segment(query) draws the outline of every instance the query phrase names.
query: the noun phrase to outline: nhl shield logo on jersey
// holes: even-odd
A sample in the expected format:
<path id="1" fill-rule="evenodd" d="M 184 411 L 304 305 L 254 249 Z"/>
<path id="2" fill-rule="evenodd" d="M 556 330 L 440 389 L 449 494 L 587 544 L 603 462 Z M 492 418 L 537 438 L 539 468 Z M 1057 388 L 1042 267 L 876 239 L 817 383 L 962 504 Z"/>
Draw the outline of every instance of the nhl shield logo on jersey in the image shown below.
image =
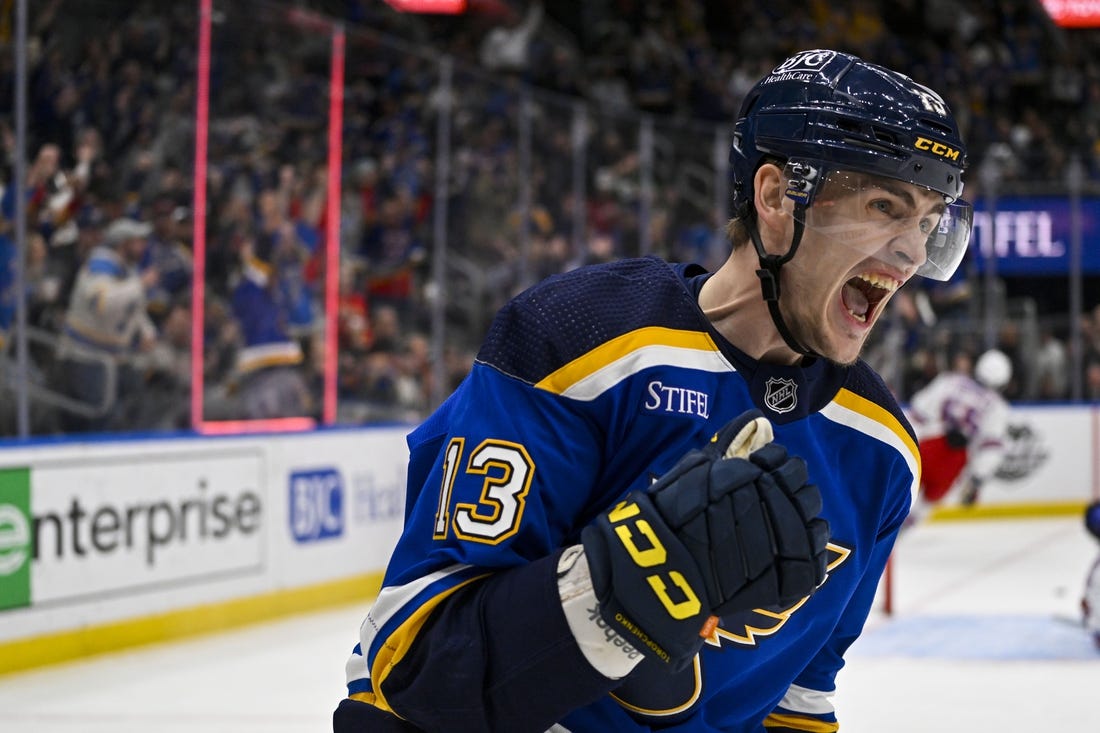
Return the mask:
<path id="1" fill-rule="evenodd" d="M 791 379 L 773 377 L 767 380 L 764 401 L 768 408 L 777 413 L 781 414 L 789 412 L 797 406 L 797 383 Z"/>

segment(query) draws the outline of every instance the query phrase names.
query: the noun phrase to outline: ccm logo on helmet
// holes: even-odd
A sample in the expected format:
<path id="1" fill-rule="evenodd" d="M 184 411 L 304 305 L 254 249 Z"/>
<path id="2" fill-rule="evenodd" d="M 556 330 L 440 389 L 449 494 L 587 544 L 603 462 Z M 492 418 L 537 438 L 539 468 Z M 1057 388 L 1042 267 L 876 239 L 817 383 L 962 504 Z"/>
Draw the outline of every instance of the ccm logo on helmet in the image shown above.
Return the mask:
<path id="1" fill-rule="evenodd" d="M 934 154 L 948 159 L 957 161 L 961 152 L 944 144 L 924 137 L 918 137 L 915 144 L 916 149 L 932 152 Z"/>

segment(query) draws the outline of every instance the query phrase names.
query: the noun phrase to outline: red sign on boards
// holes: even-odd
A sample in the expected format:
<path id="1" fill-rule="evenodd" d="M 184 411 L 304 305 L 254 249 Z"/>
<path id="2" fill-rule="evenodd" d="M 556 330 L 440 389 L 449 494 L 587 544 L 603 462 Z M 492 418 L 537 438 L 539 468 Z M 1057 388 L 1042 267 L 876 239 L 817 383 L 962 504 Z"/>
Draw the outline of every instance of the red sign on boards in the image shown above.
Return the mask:
<path id="1" fill-rule="evenodd" d="M 438 14 L 457 14 L 464 13 L 467 9 L 467 0 L 385 0 L 391 7 L 400 12 Z"/>
<path id="2" fill-rule="evenodd" d="M 1100 0 L 1042 0 L 1042 5 L 1048 14 L 1058 26 L 1068 28 L 1087 28 L 1100 27 Z"/>

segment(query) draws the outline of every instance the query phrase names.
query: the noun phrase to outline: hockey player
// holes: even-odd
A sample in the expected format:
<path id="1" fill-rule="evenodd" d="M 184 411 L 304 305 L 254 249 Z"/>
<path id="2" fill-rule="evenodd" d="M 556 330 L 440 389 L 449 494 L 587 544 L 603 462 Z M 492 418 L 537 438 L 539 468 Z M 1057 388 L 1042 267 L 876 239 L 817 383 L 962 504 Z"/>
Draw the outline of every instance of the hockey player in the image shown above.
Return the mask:
<path id="1" fill-rule="evenodd" d="M 764 731 L 830 731 L 839 728 L 830 699 L 845 650 L 861 632 L 883 568 L 916 489 L 920 460 L 912 430 L 884 384 L 857 356 L 890 296 L 915 273 L 945 279 L 955 270 L 969 239 L 970 207 L 960 200 L 965 153 L 954 117 L 938 94 L 897 73 L 840 52 L 813 49 L 785 60 L 749 91 L 736 124 L 731 156 L 734 184 L 731 256 L 716 272 L 646 258 L 595 265 L 550 278 L 510 301 L 496 317 L 468 378 L 410 437 L 406 524 L 347 666 L 348 694 L 334 714 L 335 731 Z"/>
<path id="2" fill-rule="evenodd" d="M 1100 650 L 1100 557 L 1096 558 L 1088 573 L 1081 603 L 1082 607 L 1084 624 L 1097 649 Z M 1084 518 L 1086 530 L 1100 542 L 1100 501 L 1093 501 L 1086 509 Z"/>
<path id="3" fill-rule="evenodd" d="M 1012 378 L 1012 363 L 1002 351 L 991 349 L 981 354 L 975 363 L 972 375 L 960 370 L 942 372 L 911 398 L 910 415 L 918 437 L 922 460 L 921 493 L 912 518 L 919 519 L 933 506 L 941 502 L 954 486 L 960 486 L 960 503 L 968 506 L 976 503 L 982 483 L 994 475 L 1004 456 L 1010 408 L 1000 392 Z"/>

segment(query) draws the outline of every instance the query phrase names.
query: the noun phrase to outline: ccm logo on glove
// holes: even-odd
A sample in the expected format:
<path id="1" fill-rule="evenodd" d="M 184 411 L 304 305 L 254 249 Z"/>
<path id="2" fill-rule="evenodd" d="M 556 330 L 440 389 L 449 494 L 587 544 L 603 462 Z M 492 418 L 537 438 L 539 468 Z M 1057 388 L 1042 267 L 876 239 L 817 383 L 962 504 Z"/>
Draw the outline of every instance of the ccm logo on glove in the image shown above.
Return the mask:
<path id="1" fill-rule="evenodd" d="M 637 503 L 622 502 L 608 513 L 608 520 L 614 528 L 614 532 L 636 564 L 641 568 L 652 569 L 665 565 L 668 553 L 648 521 L 640 517 L 641 511 Z M 668 570 L 667 578 L 680 592 L 682 600 L 676 601 L 670 597 L 667 584 L 658 573 L 647 575 L 646 580 L 670 616 L 681 621 L 699 614 L 703 608 L 699 598 L 682 573 L 676 570 Z M 645 539 L 647 547 L 640 549 L 635 541 L 632 528 Z"/>

